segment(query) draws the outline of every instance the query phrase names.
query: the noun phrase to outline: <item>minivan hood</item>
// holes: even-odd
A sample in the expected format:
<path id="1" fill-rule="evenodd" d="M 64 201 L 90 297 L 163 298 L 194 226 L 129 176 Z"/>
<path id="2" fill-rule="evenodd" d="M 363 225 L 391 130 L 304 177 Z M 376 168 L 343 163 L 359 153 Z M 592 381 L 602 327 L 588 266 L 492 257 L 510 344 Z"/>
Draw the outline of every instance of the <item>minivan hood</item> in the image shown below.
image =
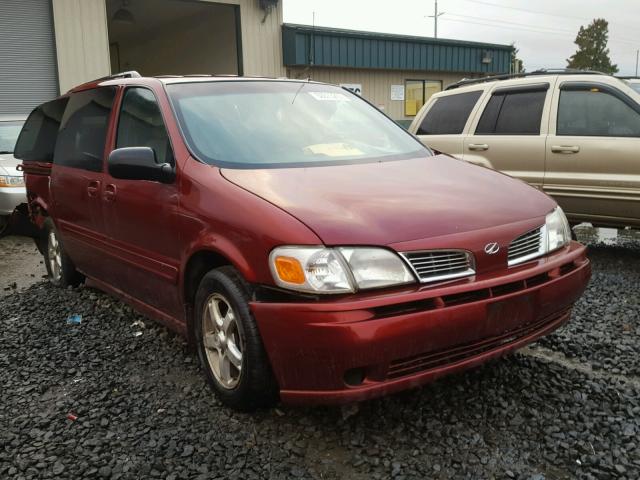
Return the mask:
<path id="1" fill-rule="evenodd" d="M 491 170 L 443 155 L 386 162 L 302 168 L 240 169 L 222 169 L 222 175 L 230 181 L 283 209 L 307 225 L 328 245 L 349 244 L 364 244 L 387 245 L 407 241 L 484 229 L 542 216 L 550 212 L 556 204 L 552 199 L 521 181 Z"/>

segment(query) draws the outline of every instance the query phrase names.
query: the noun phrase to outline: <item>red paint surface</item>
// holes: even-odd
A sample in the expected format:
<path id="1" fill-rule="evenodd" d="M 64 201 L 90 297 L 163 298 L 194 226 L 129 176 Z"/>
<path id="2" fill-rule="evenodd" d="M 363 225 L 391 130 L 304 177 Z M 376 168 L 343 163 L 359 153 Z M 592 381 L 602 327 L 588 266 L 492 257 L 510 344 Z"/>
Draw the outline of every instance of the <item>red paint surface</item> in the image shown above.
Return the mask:
<path id="1" fill-rule="evenodd" d="M 251 302 L 252 309 L 285 401 L 322 403 L 359 400 L 422 384 L 447 373 L 472 366 L 521 346 L 557 327 L 568 318 L 567 311 L 585 289 L 591 271 L 583 247 L 575 243 L 549 256 L 511 269 L 505 265 L 509 241 L 544 222 L 544 216 L 556 206 L 550 198 L 517 180 L 443 156 L 370 164 L 260 170 L 230 170 L 202 164 L 190 156 L 181 136 L 161 82 L 156 79 L 120 79 L 101 83 L 119 86 L 104 154 L 104 171 L 96 173 L 53 165 L 51 177 L 47 168 L 24 168 L 31 209 L 54 219 L 68 254 L 94 285 L 117 296 L 183 334 L 188 334 L 188 311 L 184 285 L 190 259 L 201 251 L 214 252 L 234 265 L 249 284 L 275 286 L 268 265 L 268 253 L 278 245 L 383 245 L 398 251 L 445 248 L 460 248 L 472 251 L 476 256 L 477 276 L 438 285 L 420 285 L 288 303 Z M 176 180 L 172 185 L 114 179 L 107 173 L 106 160 L 115 143 L 113 130 L 125 86 L 142 85 L 152 89 L 160 104 L 176 158 Z M 410 356 L 451 351 L 545 319 L 550 321 L 514 341 L 457 362 L 394 379 L 386 379 L 390 363 Z M 447 307 L 445 300 L 451 294 L 489 291 L 489 297 Z M 362 386 L 350 387 L 343 381 L 345 370 L 362 367 L 368 376 Z M 438 305 L 405 313 L 381 314 L 381 308 L 415 303 Z M 523 288 L 506 296 L 494 295 L 492 288 L 512 282 L 523 282 Z M 496 242 L 502 247 L 498 255 L 487 256 L 482 251 L 488 242 Z M 542 273 L 550 274 L 544 283 L 527 287 L 524 281 Z M 571 272 L 559 273 L 562 265 L 571 265 Z M 97 86 L 94 82 L 78 89 Z"/>

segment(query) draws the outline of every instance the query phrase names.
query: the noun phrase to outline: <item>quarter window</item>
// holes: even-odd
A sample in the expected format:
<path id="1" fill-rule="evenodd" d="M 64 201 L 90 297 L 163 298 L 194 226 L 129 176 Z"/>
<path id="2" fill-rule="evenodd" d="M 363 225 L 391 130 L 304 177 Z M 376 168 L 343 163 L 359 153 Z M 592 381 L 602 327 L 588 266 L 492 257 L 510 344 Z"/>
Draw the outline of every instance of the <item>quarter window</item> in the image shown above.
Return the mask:
<path id="1" fill-rule="evenodd" d="M 159 106 L 153 93 L 149 89 L 136 87 L 127 89 L 125 93 L 120 113 L 117 133 L 116 148 L 131 147 L 149 147 L 154 150 L 156 157 L 156 162 L 160 164 L 165 163 L 174 164 L 172 149 Z"/>
<path id="2" fill-rule="evenodd" d="M 14 155 L 16 158 L 26 161 L 52 162 L 60 125 L 68 100 L 68 96 L 42 104 L 31 112 L 21 131 L 16 144 Z"/>
<path id="3" fill-rule="evenodd" d="M 460 94 L 454 94 L 438 98 L 427 113 L 418 130 L 417 135 L 424 135 L 461 134 L 469 116 L 481 95 L 482 91 L 474 91 Z"/>
<path id="4" fill-rule="evenodd" d="M 476 135 L 539 135 L 543 108 L 547 92 L 546 89 L 533 91 L 517 90 L 494 93 L 488 103 L 481 117 L 475 132 Z"/>
<path id="5" fill-rule="evenodd" d="M 102 171 L 104 153 L 109 120 L 116 90 L 115 88 L 108 87 L 73 93 L 70 98 L 62 120 L 53 160 L 54 164 L 94 171 Z"/>
<path id="6" fill-rule="evenodd" d="M 562 90 L 560 95 L 557 126 L 557 135 L 566 136 L 598 136 L 621 137 L 640 137 L 640 114 L 628 104 L 610 93 L 595 87 L 590 89 L 580 90 Z"/>
<path id="7" fill-rule="evenodd" d="M 442 84 L 440 81 L 420 80 L 405 80 L 405 116 L 415 116 L 423 105 L 430 99 L 432 95 L 441 91 L 442 89 Z"/>

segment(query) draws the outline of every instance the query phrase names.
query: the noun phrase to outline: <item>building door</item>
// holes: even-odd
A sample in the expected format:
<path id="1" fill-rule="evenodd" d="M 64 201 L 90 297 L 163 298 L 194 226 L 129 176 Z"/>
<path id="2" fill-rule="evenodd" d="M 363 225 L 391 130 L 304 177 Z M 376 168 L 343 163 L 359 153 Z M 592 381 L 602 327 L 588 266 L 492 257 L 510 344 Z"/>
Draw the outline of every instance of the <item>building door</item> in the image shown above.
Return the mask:
<path id="1" fill-rule="evenodd" d="M 208 1 L 138 0 L 128 2 L 118 0 L 106 0 L 107 21 L 112 72 L 135 70 L 145 76 L 163 75 L 218 74 L 236 75 L 242 73 L 239 19 L 239 6 Z"/>
<path id="2" fill-rule="evenodd" d="M 38 105 L 58 96 L 58 85 L 51 5 L 51 1 L 43 0 L 1 0 L 0 5 L 0 63 L 1 67 L 0 82 L 0 115 L 25 115 Z"/>

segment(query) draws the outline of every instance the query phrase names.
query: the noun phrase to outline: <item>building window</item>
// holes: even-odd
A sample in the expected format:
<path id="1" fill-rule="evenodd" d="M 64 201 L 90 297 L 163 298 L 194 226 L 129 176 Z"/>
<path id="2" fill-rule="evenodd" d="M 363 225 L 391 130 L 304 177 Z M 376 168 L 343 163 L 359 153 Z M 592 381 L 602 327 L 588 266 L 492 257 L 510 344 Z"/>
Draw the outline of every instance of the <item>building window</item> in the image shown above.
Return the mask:
<path id="1" fill-rule="evenodd" d="M 428 101 L 433 94 L 442 91 L 442 81 L 422 80 L 405 80 L 405 116 L 415 116 L 423 105 Z"/>

